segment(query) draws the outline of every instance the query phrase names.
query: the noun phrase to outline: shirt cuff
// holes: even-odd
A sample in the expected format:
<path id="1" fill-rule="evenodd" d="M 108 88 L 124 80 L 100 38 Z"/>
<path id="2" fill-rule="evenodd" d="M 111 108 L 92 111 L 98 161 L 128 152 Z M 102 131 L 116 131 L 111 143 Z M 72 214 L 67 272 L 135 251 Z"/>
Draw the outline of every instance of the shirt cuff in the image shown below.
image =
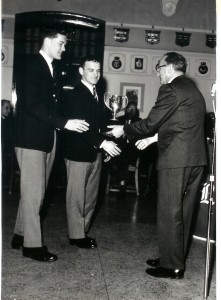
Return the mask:
<path id="1" fill-rule="evenodd" d="M 106 141 L 105 139 L 101 144 L 99 148 L 103 148 L 103 146 Z"/>

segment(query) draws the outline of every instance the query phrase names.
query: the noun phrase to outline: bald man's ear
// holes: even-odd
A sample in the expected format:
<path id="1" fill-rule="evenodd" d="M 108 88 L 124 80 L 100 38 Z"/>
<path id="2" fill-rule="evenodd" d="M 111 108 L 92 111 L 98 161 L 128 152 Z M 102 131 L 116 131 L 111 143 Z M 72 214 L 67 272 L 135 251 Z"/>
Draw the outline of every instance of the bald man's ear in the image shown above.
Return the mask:
<path id="1" fill-rule="evenodd" d="M 169 67 L 167 69 L 169 74 L 172 74 L 174 71 L 173 65 L 171 64 L 167 66 Z"/>

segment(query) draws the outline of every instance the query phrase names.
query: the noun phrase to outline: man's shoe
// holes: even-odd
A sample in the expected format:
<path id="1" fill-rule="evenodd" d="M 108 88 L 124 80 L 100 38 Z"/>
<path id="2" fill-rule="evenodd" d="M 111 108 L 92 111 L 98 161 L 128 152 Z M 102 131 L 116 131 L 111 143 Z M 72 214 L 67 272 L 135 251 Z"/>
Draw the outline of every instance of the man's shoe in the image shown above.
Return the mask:
<path id="1" fill-rule="evenodd" d="M 79 239 L 69 239 L 70 246 L 71 245 L 75 245 L 80 248 L 91 249 L 93 249 L 97 247 L 97 243 L 96 243 L 95 239 L 91 238 L 87 236 L 85 238 Z"/>
<path id="2" fill-rule="evenodd" d="M 12 239 L 11 244 L 12 249 L 19 249 L 23 246 L 24 238 L 23 236 L 16 234 L 15 233 Z"/>
<path id="3" fill-rule="evenodd" d="M 86 235 L 86 239 L 88 239 L 92 242 L 90 243 L 96 244 L 97 247 L 96 240 L 94 238 L 87 236 Z"/>
<path id="4" fill-rule="evenodd" d="M 48 251 L 46 246 L 44 246 L 42 247 L 31 248 L 27 247 L 23 247 L 23 256 L 26 257 L 31 258 L 31 259 L 43 262 L 53 262 L 58 260 L 58 259 L 57 255 L 53 254 L 49 252 Z"/>
<path id="5" fill-rule="evenodd" d="M 178 279 L 182 279 L 184 275 L 184 270 L 176 269 L 169 269 L 161 267 L 157 267 L 159 268 L 151 269 L 147 269 L 146 272 L 148 275 L 159 278 L 165 278 Z"/>
<path id="6" fill-rule="evenodd" d="M 160 259 L 159 258 L 157 259 L 150 259 L 145 262 L 150 266 L 155 268 L 160 267 Z"/>

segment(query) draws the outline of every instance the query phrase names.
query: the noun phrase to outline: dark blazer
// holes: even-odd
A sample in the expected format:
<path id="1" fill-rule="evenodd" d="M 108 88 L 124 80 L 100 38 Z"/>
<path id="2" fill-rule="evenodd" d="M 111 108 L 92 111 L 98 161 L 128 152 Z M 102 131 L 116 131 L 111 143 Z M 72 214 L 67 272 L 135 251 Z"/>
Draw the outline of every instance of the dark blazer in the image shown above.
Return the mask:
<path id="1" fill-rule="evenodd" d="M 50 152 L 52 150 L 54 139 L 54 129 L 57 128 L 62 129 L 68 120 L 57 113 L 57 107 L 60 95 L 60 88 L 58 83 L 56 86 L 47 63 L 41 54 L 36 54 L 38 55 L 31 56 L 23 62 L 23 70 L 16 79 L 17 100 L 15 121 L 14 136 L 14 145 L 18 147 L 37 150 L 46 152 Z"/>
<path id="2" fill-rule="evenodd" d="M 67 100 L 65 107 L 64 113 L 67 118 L 83 119 L 89 123 L 89 130 L 83 133 L 71 132 L 65 130 L 65 134 L 64 157 L 69 160 L 85 162 L 92 162 L 96 159 L 98 151 L 100 151 L 100 145 L 105 139 L 101 133 L 103 127 L 104 121 L 102 113 L 102 109 L 103 105 L 102 102 L 97 103 L 89 89 L 81 82 L 74 88 L 72 95 Z"/>
<path id="3" fill-rule="evenodd" d="M 193 81 L 183 76 L 177 76 L 171 83 L 163 85 L 160 87 L 157 100 L 146 119 L 140 121 L 132 124 L 124 126 L 125 133 L 130 137 L 139 135 L 143 138 L 143 134 L 150 136 L 158 132 L 158 162 L 157 166 L 158 170 L 163 169 L 182 167 L 201 166 L 206 165 L 206 157 L 204 131 L 204 124 L 206 108 L 205 104 L 205 100 Z"/>

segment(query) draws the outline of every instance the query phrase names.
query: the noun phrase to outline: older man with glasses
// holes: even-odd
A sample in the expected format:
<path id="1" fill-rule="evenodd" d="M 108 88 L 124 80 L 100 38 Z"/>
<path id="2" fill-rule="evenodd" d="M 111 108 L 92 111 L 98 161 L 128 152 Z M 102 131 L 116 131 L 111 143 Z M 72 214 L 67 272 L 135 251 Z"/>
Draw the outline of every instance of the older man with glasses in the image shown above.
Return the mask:
<path id="1" fill-rule="evenodd" d="M 146 119 L 140 121 L 129 125 L 121 126 L 117 126 L 112 129 L 112 133 L 115 137 L 119 137 L 125 133 L 129 138 L 138 138 L 136 145 L 138 149 L 143 150 L 152 142 L 158 140 L 158 161 L 157 165 L 158 175 L 158 204 L 157 208 L 159 253 L 159 257 L 155 259 L 148 259 L 146 263 L 152 267 L 147 269 L 146 273 L 151 276 L 162 278 L 182 279 L 184 275 L 192 218 L 206 162 L 206 154 L 204 132 L 204 124 L 206 108 L 205 104 L 205 100 L 193 81 L 185 76 L 187 65 L 186 59 L 181 55 L 175 52 L 170 52 L 165 54 L 156 66 L 157 75 L 160 79 L 162 85 L 159 90 L 156 102 Z M 144 140 L 142 135 L 147 135 Z"/>

